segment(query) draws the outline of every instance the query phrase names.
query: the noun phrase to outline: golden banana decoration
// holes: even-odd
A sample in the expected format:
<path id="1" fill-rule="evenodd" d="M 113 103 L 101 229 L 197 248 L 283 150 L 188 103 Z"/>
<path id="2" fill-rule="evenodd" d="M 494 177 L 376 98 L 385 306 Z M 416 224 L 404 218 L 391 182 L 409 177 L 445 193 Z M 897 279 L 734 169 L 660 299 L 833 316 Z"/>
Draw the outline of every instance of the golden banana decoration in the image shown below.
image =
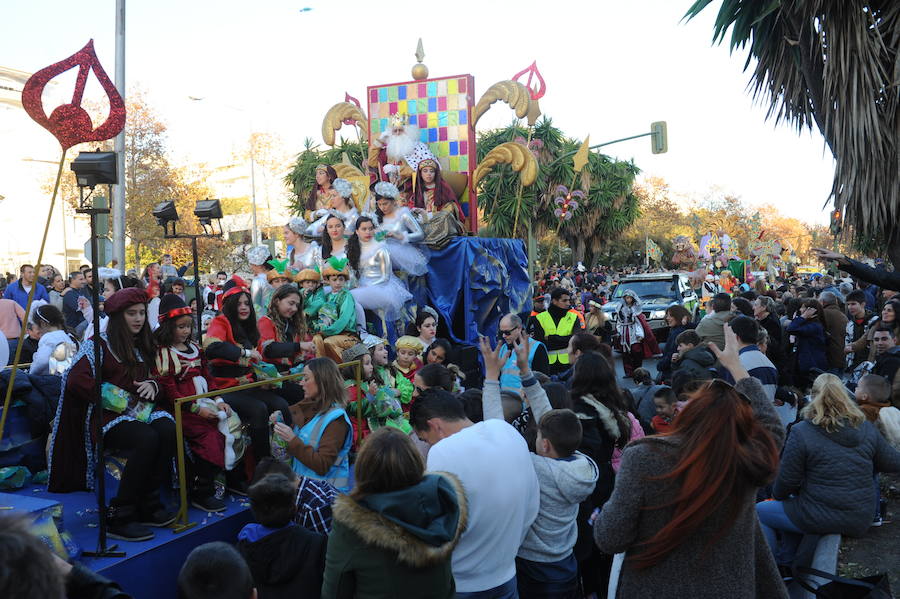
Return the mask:
<path id="1" fill-rule="evenodd" d="M 326 114 L 322 124 L 322 136 L 325 143 L 330 146 L 334 146 L 335 140 L 335 132 L 341 128 L 344 120 L 349 119 L 356 120 L 359 128 L 360 136 L 361 141 L 367 141 L 367 117 L 361 108 L 350 102 L 341 102 L 331 107 Z"/>
<path id="2" fill-rule="evenodd" d="M 343 178 L 348 180 L 352 177 L 366 175 L 359 168 L 354 165 L 345 163 L 341 163 L 333 164 L 332 166 L 335 170 L 338 177 Z"/>
<path id="3" fill-rule="evenodd" d="M 507 142 L 496 147 L 488 153 L 478 165 L 473 174 L 473 182 L 476 186 L 486 174 L 491 171 L 495 164 L 510 164 L 513 170 L 519 173 L 522 186 L 529 186 L 536 180 L 538 169 L 537 161 L 531 151 L 523 144 L 516 142 Z"/>
<path id="4" fill-rule="evenodd" d="M 482 95 L 474 109 L 473 118 L 473 127 L 480 118 L 490 107 L 494 103 L 499 100 L 505 101 L 515 111 L 517 118 L 524 118 L 528 113 L 531 100 L 529 89 L 522 83 L 507 80 L 495 83 Z"/>

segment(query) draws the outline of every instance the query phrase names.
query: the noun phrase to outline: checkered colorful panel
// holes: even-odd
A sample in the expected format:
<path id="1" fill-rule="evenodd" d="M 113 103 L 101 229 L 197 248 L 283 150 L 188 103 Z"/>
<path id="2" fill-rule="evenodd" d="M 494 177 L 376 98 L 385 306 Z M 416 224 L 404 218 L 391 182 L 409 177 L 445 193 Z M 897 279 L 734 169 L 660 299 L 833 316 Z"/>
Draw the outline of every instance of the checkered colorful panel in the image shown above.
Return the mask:
<path id="1" fill-rule="evenodd" d="M 469 125 L 469 114 L 474 105 L 474 78 L 470 75 L 458 76 L 369 87 L 367 94 L 370 140 L 390 128 L 390 117 L 398 112 L 408 114 L 408 120 L 419 127 L 421 141 L 427 144 L 434 155 L 452 171 L 467 173 L 471 177 L 476 162 L 474 129 Z M 463 202 L 463 211 L 468 214 L 469 207 L 467 200 Z"/>

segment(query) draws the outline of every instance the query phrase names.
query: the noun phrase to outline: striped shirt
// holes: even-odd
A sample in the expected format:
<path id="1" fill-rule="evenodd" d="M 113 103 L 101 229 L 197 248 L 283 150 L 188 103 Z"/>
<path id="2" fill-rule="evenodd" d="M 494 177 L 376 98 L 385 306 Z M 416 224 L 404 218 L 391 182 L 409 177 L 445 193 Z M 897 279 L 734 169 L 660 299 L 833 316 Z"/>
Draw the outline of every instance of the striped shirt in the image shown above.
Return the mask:
<path id="1" fill-rule="evenodd" d="M 748 372 L 750 376 L 759 380 L 768 398 L 774 402 L 778 379 L 778 372 L 773 363 L 760 350 L 755 344 L 746 346 L 739 350 L 739 355 L 741 363 Z M 735 382 L 730 373 L 723 369 L 720 369 L 720 377 L 733 384 Z"/>

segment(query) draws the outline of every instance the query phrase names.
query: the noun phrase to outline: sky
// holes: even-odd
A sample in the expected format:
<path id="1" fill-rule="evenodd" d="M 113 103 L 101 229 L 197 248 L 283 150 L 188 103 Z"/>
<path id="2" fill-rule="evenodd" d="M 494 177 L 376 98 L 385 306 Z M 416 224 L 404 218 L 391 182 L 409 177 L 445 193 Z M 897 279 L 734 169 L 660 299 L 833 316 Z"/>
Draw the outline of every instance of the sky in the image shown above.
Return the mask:
<path id="1" fill-rule="evenodd" d="M 277 132 L 291 150 L 299 153 L 307 136 L 321 144 L 321 122 L 326 111 L 348 93 L 364 101 L 366 86 L 409 80 L 417 39 L 421 36 L 431 77 L 470 73 L 475 77 L 476 99 L 492 84 L 512 76 L 536 60 L 548 87 L 540 107 L 566 134 L 598 143 L 649 131 L 651 121 L 668 122 L 669 153 L 652 155 L 648 137 L 605 147 L 602 152 L 620 159 L 633 159 L 644 175 L 663 177 L 676 194 L 703 194 L 713 187 L 757 205 L 774 204 L 785 214 L 810 222 L 826 223 L 833 164 L 818 132 L 803 132 L 765 120 L 765 106 L 755 105 L 747 89 L 746 52 L 712 45 L 712 24 L 720 3 L 714 1 L 701 16 L 687 24 L 681 20 L 692 0 L 498 1 L 455 0 L 443 3 L 397 1 L 392 3 L 304 0 L 180 0 L 130 0 L 126 15 L 126 78 L 129 88 L 140 86 L 169 127 L 168 144 L 176 156 L 196 162 L 224 160 L 251 130 Z M 0 4 L 0 65 L 32 72 L 73 54 L 93 37 L 99 58 L 112 78 L 115 64 L 115 0 L 33 1 Z M 511 123 L 513 112 L 499 102 L 477 123 L 480 131 Z M 353 138 L 350 127 L 338 133 Z"/>

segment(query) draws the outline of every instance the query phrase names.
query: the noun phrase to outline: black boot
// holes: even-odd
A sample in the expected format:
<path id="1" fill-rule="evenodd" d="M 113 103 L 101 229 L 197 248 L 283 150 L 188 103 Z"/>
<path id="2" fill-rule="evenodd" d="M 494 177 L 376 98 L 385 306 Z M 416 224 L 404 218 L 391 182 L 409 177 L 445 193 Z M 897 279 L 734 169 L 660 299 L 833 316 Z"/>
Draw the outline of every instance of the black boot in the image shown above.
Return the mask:
<path id="1" fill-rule="evenodd" d="M 177 517 L 177 513 L 169 510 L 164 506 L 160 499 L 159 492 L 155 491 L 144 496 L 139 503 L 138 510 L 138 517 L 141 524 L 154 527 L 165 527 L 173 523 Z"/>
<path id="2" fill-rule="evenodd" d="M 234 469 L 225 473 L 226 483 L 226 489 L 233 494 L 241 496 L 247 496 L 249 486 L 244 476 L 243 464 L 237 464 Z"/>
<path id="3" fill-rule="evenodd" d="M 225 511 L 227 507 L 225 502 L 216 497 L 214 482 L 210 479 L 197 476 L 191 491 L 191 504 L 198 509 L 209 512 L 220 512 Z"/>
<path id="4" fill-rule="evenodd" d="M 154 537 L 154 533 L 147 527 L 137 522 L 137 509 L 132 505 L 119 505 L 114 498 L 107 510 L 107 535 L 111 538 L 133 542 L 150 540 Z"/>

